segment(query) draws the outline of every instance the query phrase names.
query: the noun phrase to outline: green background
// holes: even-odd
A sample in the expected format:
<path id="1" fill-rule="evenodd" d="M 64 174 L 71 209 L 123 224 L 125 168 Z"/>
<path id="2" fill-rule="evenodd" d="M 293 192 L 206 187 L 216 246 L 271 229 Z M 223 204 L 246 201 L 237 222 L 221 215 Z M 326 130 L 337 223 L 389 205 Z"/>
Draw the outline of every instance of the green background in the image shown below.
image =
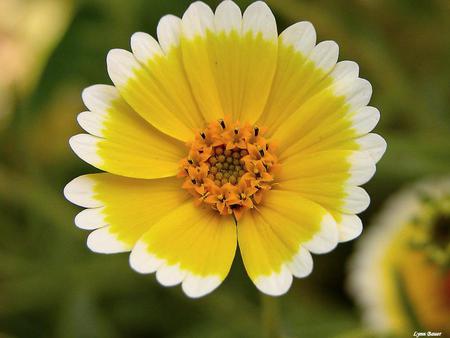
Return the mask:
<path id="1" fill-rule="evenodd" d="M 285 337 L 372 337 L 361 323 L 360 314 L 345 291 L 346 262 L 353 249 L 353 242 L 342 244 L 328 255 L 314 256 L 314 272 L 307 279 L 295 280 L 288 294 L 278 299 L 278 306 L 269 301 L 269 312 L 261 311 L 261 296 L 245 274 L 240 257 L 236 257 L 230 274 L 221 287 L 209 296 L 196 300 L 187 299 L 178 288 L 164 288 L 156 283 L 154 276 L 141 276 L 130 269 L 127 254 L 101 255 L 90 253 L 85 244 L 87 232 L 75 228 L 73 218 L 80 209 L 70 204 L 62 195 L 63 185 L 78 175 L 97 171 L 76 157 L 68 147 L 68 137 L 82 130 L 76 125 L 76 114 L 84 110 L 79 92 L 93 83 L 108 83 L 105 58 L 110 48 L 129 48 L 129 38 L 134 31 L 145 31 L 154 35 L 159 17 L 169 13 L 181 16 L 190 1 L 100 0 L 76 1 L 74 15 L 62 39 L 50 56 L 36 89 L 29 96 L 16 98 L 14 113 L 0 128 L 0 338 L 53 338 L 244 337 L 264 337 L 262 330 L 274 319 Z M 336 40 L 340 47 L 340 60 L 350 59 L 359 63 L 361 76 L 372 82 L 374 94 L 371 103 L 381 110 L 381 120 L 376 131 L 387 140 L 388 150 L 378 166 L 377 174 L 366 187 L 373 203 L 361 217 L 367 225 L 388 196 L 405 184 L 423 177 L 441 175 L 450 171 L 450 93 L 449 89 L 450 67 L 450 4 L 443 0 L 360 0 L 336 1 L 276 0 L 268 1 L 277 19 L 279 32 L 296 21 L 309 20 L 315 25 L 319 40 Z M 270 310 L 279 306 L 279 323 Z M 239 1 L 242 10 L 251 1 Z M 215 8 L 219 1 L 206 1 Z"/>

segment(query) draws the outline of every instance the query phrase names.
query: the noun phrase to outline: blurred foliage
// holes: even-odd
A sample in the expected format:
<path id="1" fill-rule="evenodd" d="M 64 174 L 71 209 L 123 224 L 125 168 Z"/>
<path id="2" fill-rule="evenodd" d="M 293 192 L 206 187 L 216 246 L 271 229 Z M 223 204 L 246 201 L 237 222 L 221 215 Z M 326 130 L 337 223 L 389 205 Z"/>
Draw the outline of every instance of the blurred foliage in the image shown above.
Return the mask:
<path id="1" fill-rule="evenodd" d="M 261 337 L 260 295 L 248 279 L 238 256 L 229 277 L 220 288 L 211 295 L 199 300 L 187 299 L 178 288 L 164 288 L 157 285 L 154 276 L 139 276 L 128 267 L 128 255 L 99 255 L 90 253 L 85 245 L 86 233 L 75 228 L 72 220 L 78 209 L 63 199 L 62 192 L 65 183 L 79 174 L 96 171 L 73 155 L 68 146 L 67 137 L 77 132 L 76 114 L 83 110 L 79 92 L 92 83 L 108 83 L 105 60 L 107 50 L 117 47 L 128 48 L 130 34 L 140 30 L 155 34 L 157 22 L 163 14 L 181 15 L 191 2 L 184 0 L 161 1 L 130 0 L 79 0 L 75 4 L 73 17 L 63 38 L 48 59 L 36 88 L 28 97 L 14 97 L 14 114 L 0 130 L 0 338 L 132 338 L 165 337 L 194 338 Z M 366 187 L 373 199 L 372 207 L 362 215 L 365 224 L 386 197 L 405 183 L 420 177 L 450 172 L 450 95 L 448 83 L 450 76 L 450 2 L 443 0 L 321 0 L 274 0 L 269 2 L 277 17 L 280 31 L 295 21 L 308 20 L 315 24 L 319 40 L 332 39 L 340 44 L 340 59 L 350 59 L 359 62 L 362 76 L 372 81 L 374 89 L 372 104 L 382 111 L 382 119 L 377 130 L 388 141 L 388 151 L 379 165 L 377 175 Z M 285 337 L 328 337 L 345 338 L 374 336 L 362 328 L 358 313 L 344 292 L 345 263 L 353 243 L 346 243 L 328 255 L 315 257 L 315 270 L 308 279 L 296 280 L 290 292 L 279 299 L 281 312 L 280 325 Z M 243 9 L 251 1 L 238 1 Z M 215 7 L 219 1 L 209 1 Z"/>

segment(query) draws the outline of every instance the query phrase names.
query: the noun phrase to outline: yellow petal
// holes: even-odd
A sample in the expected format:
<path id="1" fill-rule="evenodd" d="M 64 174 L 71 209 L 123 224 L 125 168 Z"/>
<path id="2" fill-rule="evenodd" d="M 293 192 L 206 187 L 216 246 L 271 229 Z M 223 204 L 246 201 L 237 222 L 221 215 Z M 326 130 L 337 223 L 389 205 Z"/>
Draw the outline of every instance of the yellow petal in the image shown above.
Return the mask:
<path id="1" fill-rule="evenodd" d="M 83 94 L 83 99 L 86 105 L 91 111 L 80 113 L 78 117 L 79 124 L 92 135 L 76 135 L 70 141 L 70 145 L 80 158 L 100 169 L 119 175 L 138 178 L 156 178 L 172 176 L 176 175 L 179 167 L 179 161 L 185 154 L 185 145 L 177 140 L 165 135 L 146 122 L 127 105 L 113 86 L 95 85 L 84 89 Z"/>
<path id="2" fill-rule="evenodd" d="M 162 18 L 158 26 L 158 35 L 161 40 L 161 46 L 156 40 L 146 33 L 136 33 L 132 36 L 131 43 L 133 54 L 124 50 L 116 49 L 109 52 L 107 59 L 109 75 L 121 94 L 134 110 L 154 126 L 169 135 L 182 141 L 191 141 L 194 131 L 204 127 L 205 123 L 193 97 L 183 68 L 179 38 L 181 30 L 181 20 L 173 16 L 167 16 Z"/>
<path id="3" fill-rule="evenodd" d="M 130 264 L 137 271 L 143 273 L 157 272 L 156 275 L 159 282 L 164 285 L 175 285 L 181 283 L 184 292 L 191 297 L 200 297 L 214 290 L 224 280 L 228 273 L 234 257 L 237 243 L 236 236 L 236 228 L 232 218 L 221 216 L 210 208 L 203 209 L 194 205 L 193 201 L 189 200 L 169 213 L 149 230 L 139 241 L 134 248 L 130 257 Z"/>
<path id="4" fill-rule="evenodd" d="M 272 295 L 279 295 L 285 293 L 289 288 L 292 281 L 292 276 L 303 277 L 309 274 L 312 268 L 312 262 L 309 252 L 320 253 L 330 251 L 336 246 L 338 238 L 336 223 L 333 218 L 325 209 L 295 193 L 277 190 L 273 190 L 266 194 L 263 204 L 260 208 L 247 212 L 238 223 L 238 240 L 241 253 L 247 272 L 254 283 L 262 292 Z"/>
<path id="5" fill-rule="evenodd" d="M 72 202 L 81 206 L 90 208 L 79 213 L 75 219 L 76 226 L 86 229 L 99 229 L 92 232 L 88 239 L 88 245 L 93 251 L 107 253 L 130 251 L 138 239 L 165 215 L 179 205 L 189 197 L 180 188 L 180 181 L 175 178 L 169 178 L 150 180 L 135 179 L 122 177 L 106 173 L 80 176 L 66 185 L 64 192 L 66 198 Z"/>
<path id="6" fill-rule="evenodd" d="M 291 115 L 312 96 L 327 87 L 331 84 L 331 79 L 326 76 L 329 71 L 331 66 L 336 62 L 338 50 L 337 46 L 334 42 L 328 41 L 323 42 L 314 47 L 316 38 L 313 26 L 308 22 L 300 22 L 288 28 L 280 34 L 278 45 L 278 55 L 277 68 L 268 101 L 263 114 L 258 124 L 269 127 L 269 134 L 275 131 L 285 119 Z"/>
<path id="7" fill-rule="evenodd" d="M 211 121 L 227 116 L 231 116 L 233 120 L 254 123 L 261 114 L 267 99 L 276 67 L 277 49 L 277 34 L 275 20 L 268 6 L 261 2 L 254 3 L 247 8 L 242 18 L 239 8 L 230 1 L 224 1 L 218 6 L 215 15 L 208 6 L 201 2 L 197 2 L 191 5 L 183 16 L 183 25 L 182 48 L 184 65 L 194 94 L 205 119 Z"/>

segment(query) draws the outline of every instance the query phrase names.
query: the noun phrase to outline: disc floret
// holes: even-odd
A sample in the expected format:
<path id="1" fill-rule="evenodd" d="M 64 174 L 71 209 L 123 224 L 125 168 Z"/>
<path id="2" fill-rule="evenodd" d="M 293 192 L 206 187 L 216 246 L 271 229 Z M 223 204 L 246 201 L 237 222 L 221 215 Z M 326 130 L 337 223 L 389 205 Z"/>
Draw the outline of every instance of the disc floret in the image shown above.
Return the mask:
<path id="1" fill-rule="evenodd" d="M 273 152 L 272 147 L 264 136 L 264 130 L 257 126 L 224 120 L 220 120 L 209 124 L 204 130 L 198 132 L 194 140 L 188 144 L 189 150 L 188 156 L 182 160 L 179 176 L 184 178 L 183 188 L 193 195 L 199 205 L 204 203 L 224 216 L 232 214 L 238 220 L 245 210 L 253 208 L 261 202 L 264 192 L 270 190 L 272 186 L 277 165 L 277 159 Z"/>

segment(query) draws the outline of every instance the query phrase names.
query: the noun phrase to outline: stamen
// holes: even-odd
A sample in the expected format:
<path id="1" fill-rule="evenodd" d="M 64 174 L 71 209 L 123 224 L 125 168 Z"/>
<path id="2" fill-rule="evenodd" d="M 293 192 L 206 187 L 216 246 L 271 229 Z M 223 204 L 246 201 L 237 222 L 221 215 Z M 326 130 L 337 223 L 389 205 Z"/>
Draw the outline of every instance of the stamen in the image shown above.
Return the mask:
<path id="1" fill-rule="evenodd" d="M 262 134 L 262 129 L 256 126 L 244 125 L 237 123 L 229 123 L 229 127 L 223 119 L 217 121 L 222 129 L 218 129 L 216 123 L 206 127 L 208 134 L 204 131 L 199 133 L 200 137 L 193 141 L 190 145 L 189 156 L 185 159 L 179 176 L 187 180 L 183 185 L 196 199 L 197 203 L 206 203 L 223 216 L 233 214 L 237 221 L 246 209 L 253 208 L 262 201 L 262 194 L 269 190 L 274 179 L 272 168 L 276 163 L 276 156 L 269 150 L 269 146 Z"/>

